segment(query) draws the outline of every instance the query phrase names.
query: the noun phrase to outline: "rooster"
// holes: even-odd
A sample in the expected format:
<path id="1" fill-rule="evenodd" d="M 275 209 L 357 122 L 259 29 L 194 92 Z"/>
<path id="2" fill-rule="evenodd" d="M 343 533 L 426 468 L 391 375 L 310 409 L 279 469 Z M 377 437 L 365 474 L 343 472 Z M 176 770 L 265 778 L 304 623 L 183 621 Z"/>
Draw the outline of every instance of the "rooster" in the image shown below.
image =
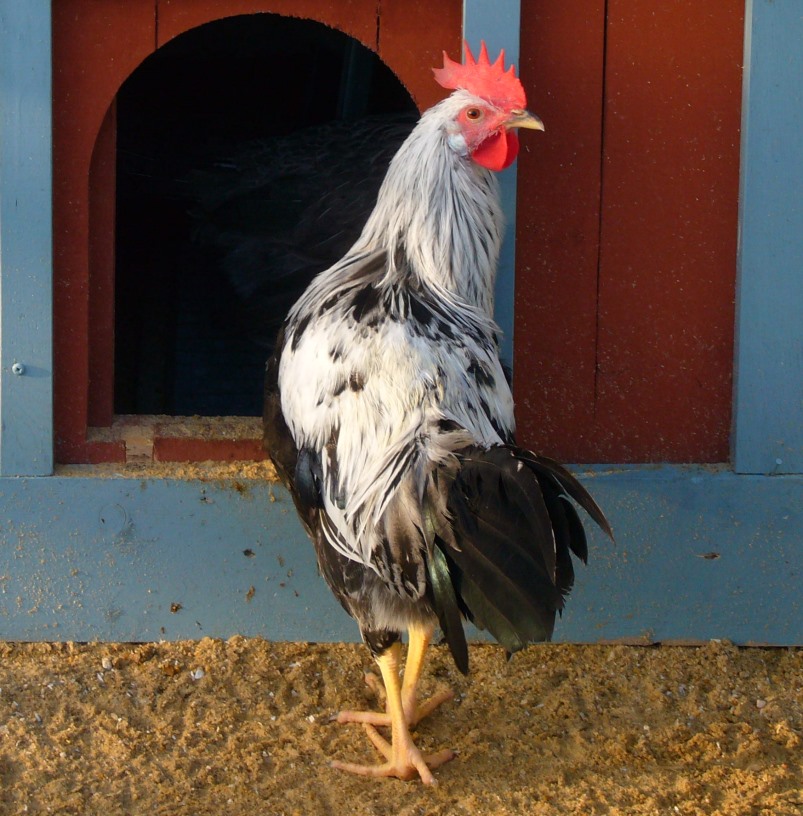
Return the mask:
<path id="1" fill-rule="evenodd" d="M 358 240 L 341 260 L 317 276 L 290 311 L 266 369 L 265 444 L 315 546 L 319 569 L 344 609 L 354 617 L 383 677 L 386 712 L 341 711 L 338 722 L 361 722 L 385 761 L 377 766 L 334 761 L 332 766 L 361 775 L 434 781 L 433 770 L 455 756 L 448 748 L 426 757 L 414 743 L 410 729 L 452 695 L 448 691 L 422 702 L 416 693 L 427 647 L 439 627 L 460 672 L 469 670 L 464 618 L 489 631 L 511 654 L 531 642 L 548 640 L 574 579 L 571 553 L 586 562 L 586 537 L 572 498 L 611 536 L 606 517 L 581 484 L 559 464 L 515 445 L 513 398 L 498 356 L 498 330 L 492 318 L 494 281 L 504 225 L 495 175 L 516 160 L 519 128 L 543 130 L 541 120 L 526 110 L 525 92 L 512 66 L 505 71 L 504 52 L 491 64 L 484 42 L 477 60 L 467 46 L 463 65 L 444 55 L 444 66 L 434 71 L 436 81 L 452 94 L 424 113 L 391 162 L 375 206 Z M 401 679 L 401 636 L 406 629 L 410 641 Z M 390 726 L 390 742 L 375 727 Z"/>

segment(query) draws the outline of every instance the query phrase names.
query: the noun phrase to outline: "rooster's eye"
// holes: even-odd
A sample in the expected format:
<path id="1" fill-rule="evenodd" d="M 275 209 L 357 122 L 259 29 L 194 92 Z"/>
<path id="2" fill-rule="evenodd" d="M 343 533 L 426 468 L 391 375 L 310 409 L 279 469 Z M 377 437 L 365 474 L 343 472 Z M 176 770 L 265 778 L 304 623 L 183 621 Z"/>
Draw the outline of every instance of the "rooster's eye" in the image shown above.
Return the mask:
<path id="1" fill-rule="evenodd" d="M 466 109 L 466 118 L 472 121 L 476 121 L 480 119 L 483 114 L 481 109 L 474 107 Z"/>

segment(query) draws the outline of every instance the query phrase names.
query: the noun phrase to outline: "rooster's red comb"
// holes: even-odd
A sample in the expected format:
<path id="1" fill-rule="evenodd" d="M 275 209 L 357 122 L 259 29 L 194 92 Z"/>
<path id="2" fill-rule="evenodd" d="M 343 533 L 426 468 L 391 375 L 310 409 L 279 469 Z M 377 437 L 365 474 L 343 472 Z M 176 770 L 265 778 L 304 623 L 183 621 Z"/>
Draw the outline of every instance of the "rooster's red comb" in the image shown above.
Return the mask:
<path id="1" fill-rule="evenodd" d="M 504 50 L 501 50 L 499 56 L 493 64 L 489 59 L 486 44 L 482 41 L 478 60 L 475 60 L 467 42 L 463 42 L 467 60 L 462 64 L 452 61 L 444 51 L 444 66 L 433 70 L 437 82 L 443 87 L 451 90 L 461 88 L 500 107 L 526 109 L 526 95 L 520 81 L 515 75 L 515 68 L 511 65 L 507 71 L 504 67 Z"/>

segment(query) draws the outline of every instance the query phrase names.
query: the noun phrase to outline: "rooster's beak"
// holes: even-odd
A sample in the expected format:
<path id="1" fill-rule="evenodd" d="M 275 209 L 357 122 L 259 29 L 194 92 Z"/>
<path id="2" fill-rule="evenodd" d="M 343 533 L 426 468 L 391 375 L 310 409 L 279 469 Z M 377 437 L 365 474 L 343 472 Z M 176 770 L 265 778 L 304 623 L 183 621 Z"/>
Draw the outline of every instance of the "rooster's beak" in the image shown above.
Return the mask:
<path id="1" fill-rule="evenodd" d="M 544 125 L 540 118 L 533 114 L 525 110 L 512 110 L 510 116 L 504 125 L 508 128 L 525 128 L 543 131 L 545 130 Z"/>

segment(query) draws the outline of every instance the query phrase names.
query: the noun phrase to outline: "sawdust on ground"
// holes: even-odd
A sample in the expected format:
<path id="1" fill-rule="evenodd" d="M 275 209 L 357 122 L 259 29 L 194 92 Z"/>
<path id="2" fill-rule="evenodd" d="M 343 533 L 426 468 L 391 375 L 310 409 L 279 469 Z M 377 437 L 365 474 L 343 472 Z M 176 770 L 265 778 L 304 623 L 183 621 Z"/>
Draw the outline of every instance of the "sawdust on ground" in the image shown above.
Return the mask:
<path id="1" fill-rule="evenodd" d="M 238 638 L 169 644 L 0 644 L 0 814 L 222 814 L 400 816 L 559 814 L 769 814 L 780 816 L 803 813 L 803 650 L 739 648 L 720 642 L 698 647 L 536 646 L 507 661 L 501 649 L 488 645 L 472 646 L 472 675 L 462 678 L 441 646 L 432 650 L 424 692 L 450 685 L 457 695 L 417 728 L 417 741 L 425 751 L 453 747 L 459 756 L 437 772 L 438 785 L 356 778 L 328 767 L 329 758 L 373 762 L 375 755 L 359 725 L 338 725 L 331 720 L 340 707 L 370 707 L 374 702 L 362 676 L 372 663 L 360 645 L 281 644 Z"/>

